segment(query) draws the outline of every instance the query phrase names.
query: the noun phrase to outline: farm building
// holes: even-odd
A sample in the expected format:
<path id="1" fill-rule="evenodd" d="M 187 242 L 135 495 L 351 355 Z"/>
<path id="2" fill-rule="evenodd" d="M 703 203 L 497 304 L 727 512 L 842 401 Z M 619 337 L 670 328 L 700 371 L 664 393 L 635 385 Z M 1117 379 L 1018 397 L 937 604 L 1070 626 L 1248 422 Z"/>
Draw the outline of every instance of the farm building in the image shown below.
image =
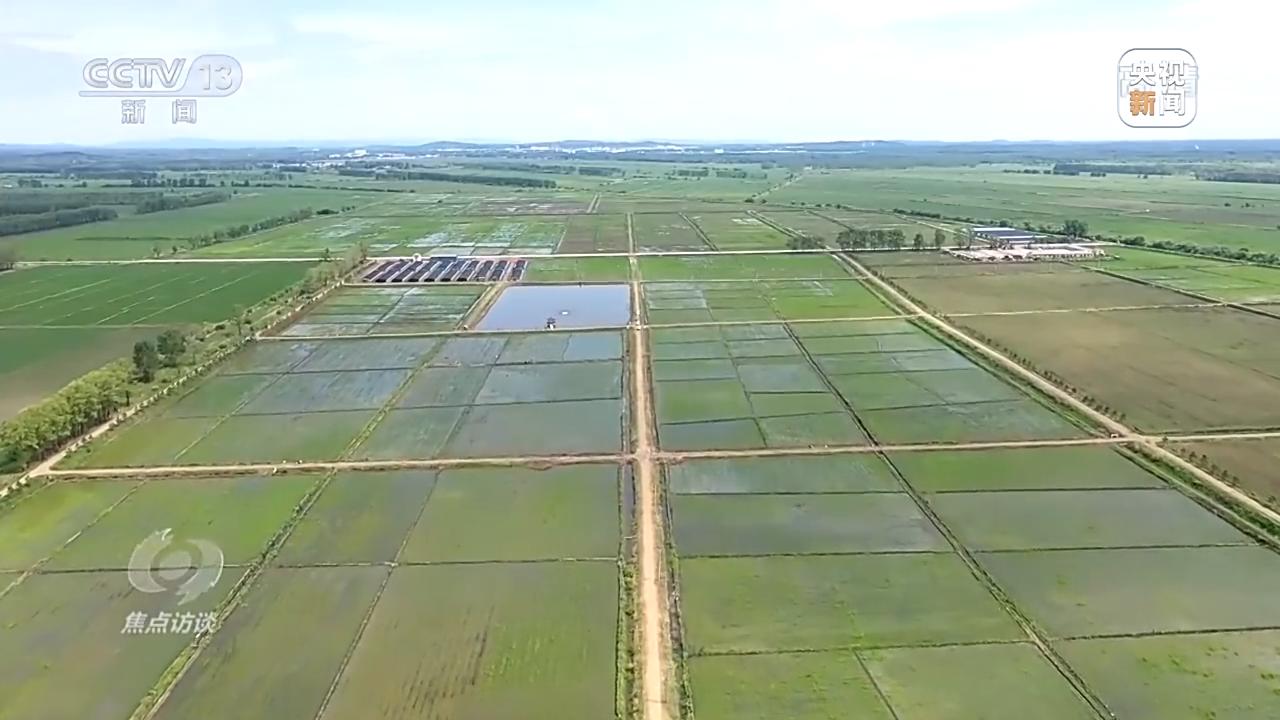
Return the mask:
<path id="1" fill-rule="evenodd" d="M 997 226 L 991 227 L 972 227 L 971 231 L 974 237 L 985 241 L 993 247 L 999 247 L 1040 242 L 1050 239 L 1047 235 L 1026 230 Z"/>

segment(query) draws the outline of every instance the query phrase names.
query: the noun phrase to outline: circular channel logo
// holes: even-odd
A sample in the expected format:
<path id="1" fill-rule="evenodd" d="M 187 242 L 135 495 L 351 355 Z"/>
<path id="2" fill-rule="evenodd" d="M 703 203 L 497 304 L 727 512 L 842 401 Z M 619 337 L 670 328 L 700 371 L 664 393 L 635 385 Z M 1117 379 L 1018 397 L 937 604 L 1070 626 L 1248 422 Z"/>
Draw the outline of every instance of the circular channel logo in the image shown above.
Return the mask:
<path id="1" fill-rule="evenodd" d="M 216 585 L 223 573 L 224 557 L 220 547 L 209 540 L 176 538 L 170 528 L 156 531 L 137 544 L 131 556 L 128 567 L 128 578 L 133 587 L 144 593 L 176 592 L 180 597 L 178 605 L 184 605 L 200 596 Z"/>

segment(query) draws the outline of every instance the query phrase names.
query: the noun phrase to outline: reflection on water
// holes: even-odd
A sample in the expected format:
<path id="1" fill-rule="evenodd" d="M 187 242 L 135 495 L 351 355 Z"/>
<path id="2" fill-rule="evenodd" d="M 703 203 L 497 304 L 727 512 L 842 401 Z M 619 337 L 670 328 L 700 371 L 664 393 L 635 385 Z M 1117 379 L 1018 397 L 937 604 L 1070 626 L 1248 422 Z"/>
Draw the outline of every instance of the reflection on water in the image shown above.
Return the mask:
<path id="1" fill-rule="evenodd" d="M 627 325 L 630 314 L 630 295 L 628 285 L 608 285 L 554 286 L 516 286 L 505 289 L 477 326 L 477 330 L 526 330 L 546 328 L 552 319 L 556 328 L 619 327 Z"/>

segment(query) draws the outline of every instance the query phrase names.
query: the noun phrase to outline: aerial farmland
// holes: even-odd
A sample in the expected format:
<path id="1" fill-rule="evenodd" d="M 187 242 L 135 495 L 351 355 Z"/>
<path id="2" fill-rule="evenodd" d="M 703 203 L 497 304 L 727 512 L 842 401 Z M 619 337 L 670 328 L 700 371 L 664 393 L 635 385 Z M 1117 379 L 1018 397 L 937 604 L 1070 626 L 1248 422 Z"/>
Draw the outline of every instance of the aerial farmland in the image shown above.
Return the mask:
<path id="1" fill-rule="evenodd" d="M 233 335 L 210 361 L 176 376 L 141 407 L 10 477 L 26 479 L 0 504 L 0 718 L 158 718 L 748 720 L 854 717 L 893 720 L 1184 718 L 1270 719 L 1280 714 L 1280 482 L 1273 471 L 1280 426 L 1280 270 L 1260 264 L 1108 245 L 1101 260 L 976 264 L 950 254 L 964 223 L 909 215 L 845 191 L 871 181 L 844 171 L 788 174 L 755 166 L 740 184 L 718 175 L 705 184 L 617 162 L 631 177 L 536 191 L 421 181 L 413 193 L 316 190 L 353 207 L 150 260 L 39 265 L 0 274 L 0 333 L 49 337 L 0 351 L 0 384 L 22 385 L 23 364 L 89 370 L 153 329 L 225 322 L 353 250 L 359 260 L 315 293 Z M 153 537 L 182 547 L 156 575 L 179 591 L 139 590 L 136 561 Z M 857 228 L 929 238 L 915 250 L 841 247 Z M 111 341 L 102 358 L 79 358 L 55 339 L 62 333 Z M 927 187 L 952 171 L 930 170 L 917 180 Z M 50 389 L 11 402 L 15 415 Z"/>

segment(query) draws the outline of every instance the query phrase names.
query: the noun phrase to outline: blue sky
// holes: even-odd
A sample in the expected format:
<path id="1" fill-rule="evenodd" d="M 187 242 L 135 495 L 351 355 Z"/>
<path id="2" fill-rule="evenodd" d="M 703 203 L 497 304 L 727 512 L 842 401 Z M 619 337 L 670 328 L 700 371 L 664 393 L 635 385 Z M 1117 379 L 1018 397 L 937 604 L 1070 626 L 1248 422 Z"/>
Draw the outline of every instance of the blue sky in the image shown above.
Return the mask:
<path id="1" fill-rule="evenodd" d="M 840 139 L 911 139 L 916 140 L 1238 138 L 1280 137 L 1280 91 L 1274 90 L 1274 28 L 1280 26 L 1280 4 L 1251 0 L 1098 1 L 1088 0 L 734 0 L 615 2 L 592 0 L 332 3 L 269 0 L 56 2 L 9 1 L 0 35 L 0 78 L 4 83 L 5 112 L 0 117 L 0 143 L 146 141 L 185 137 L 253 141 L 353 139 L 415 142 L 439 139 L 527 141 L 566 138 L 814 141 Z M 193 57 L 203 53 L 231 53 L 244 66 L 245 85 L 231 98 L 200 100 L 197 125 L 172 125 L 167 100 L 151 100 L 147 125 L 121 126 L 119 100 L 78 97 L 83 63 L 94 57 Z M 1183 130 L 1138 130 L 1125 127 L 1115 114 L 1113 75 L 1118 57 L 1130 47 L 1186 47 L 1199 61 L 1202 83 L 1198 118 Z"/>

